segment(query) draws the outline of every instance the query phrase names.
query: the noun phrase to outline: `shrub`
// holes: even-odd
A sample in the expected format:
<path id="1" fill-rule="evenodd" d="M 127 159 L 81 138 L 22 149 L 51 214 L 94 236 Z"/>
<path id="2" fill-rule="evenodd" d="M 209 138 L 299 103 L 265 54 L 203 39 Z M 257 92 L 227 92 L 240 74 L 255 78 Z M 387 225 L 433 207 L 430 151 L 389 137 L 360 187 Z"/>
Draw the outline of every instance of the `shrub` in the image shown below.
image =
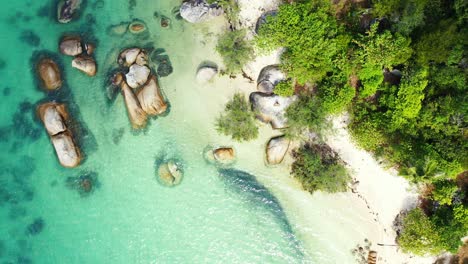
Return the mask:
<path id="1" fill-rule="evenodd" d="M 315 191 L 321 191 L 334 193 L 346 191 L 347 186 L 351 179 L 345 167 L 341 164 L 339 159 L 336 154 L 327 145 L 306 145 L 294 153 L 295 160 L 293 164 L 291 174 L 301 182 L 304 189 L 312 193 Z"/>
<path id="2" fill-rule="evenodd" d="M 326 125 L 326 121 L 325 119 L 326 113 L 320 103 L 319 99 L 316 96 L 300 95 L 297 101 L 292 104 L 287 108 L 286 112 L 286 116 L 288 119 L 288 127 L 285 134 L 289 137 L 300 137 L 304 130 L 312 130 L 316 132 L 320 132 Z"/>
<path id="3" fill-rule="evenodd" d="M 249 41 L 248 42 L 245 38 L 246 33 L 245 30 L 239 30 L 235 31 L 230 31 L 219 37 L 217 47 L 216 45 L 216 50 L 222 57 L 228 73 L 239 73 L 247 62 L 252 59 L 254 54 L 253 49 Z"/>
<path id="4" fill-rule="evenodd" d="M 231 101 L 228 102 L 225 107 L 225 113 L 220 115 L 220 116 L 216 121 L 216 128 L 218 132 L 227 135 L 231 135 L 234 140 L 241 141 L 246 141 L 254 139 L 258 136 L 258 128 L 255 122 L 255 114 L 251 111 L 250 106 L 243 94 L 236 93 Z"/>
<path id="5" fill-rule="evenodd" d="M 281 81 L 275 86 L 274 91 L 274 93 L 280 96 L 287 97 L 289 97 L 293 95 L 294 93 L 294 87 L 291 81 Z"/>

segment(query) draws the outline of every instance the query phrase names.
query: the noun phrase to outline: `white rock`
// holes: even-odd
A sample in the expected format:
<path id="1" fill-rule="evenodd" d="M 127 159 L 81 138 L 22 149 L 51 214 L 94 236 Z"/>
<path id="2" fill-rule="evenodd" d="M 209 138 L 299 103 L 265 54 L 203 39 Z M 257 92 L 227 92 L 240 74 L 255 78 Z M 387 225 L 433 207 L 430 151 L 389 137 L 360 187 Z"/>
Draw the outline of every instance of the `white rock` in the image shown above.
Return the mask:
<path id="1" fill-rule="evenodd" d="M 204 0 L 192 0 L 185 2 L 181 5 L 180 10 L 180 14 L 182 18 L 191 23 L 197 23 L 201 22 L 206 21 L 215 17 L 223 14 L 223 11 L 221 7 L 217 5 L 211 5 L 207 4 Z"/>
<path id="2" fill-rule="evenodd" d="M 91 57 L 85 56 L 79 56 L 81 57 L 77 57 L 72 60 L 72 67 L 73 67 L 83 72 L 89 76 L 95 76 L 96 74 L 96 64 L 95 60 Z"/>
<path id="3" fill-rule="evenodd" d="M 203 67 L 200 67 L 197 72 L 196 78 L 198 83 L 205 83 L 211 80 L 217 73 L 217 69 L 213 67 L 207 66 Z"/>
<path id="4" fill-rule="evenodd" d="M 65 131 L 66 130 L 65 121 L 54 104 L 49 104 L 45 106 L 45 110 L 43 110 L 43 116 L 42 118 L 48 134 L 52 136 Z"/>
<path id="5" fill-rule="evenodd" d="M 65 167 L 71 167 L 69 168 L 75 167 L 79 164 L 81 159 L 80 156 L 79 151 L 74 143 L 72 137 L 66 133 L 62 133 L 51 137 L 52 142 L 59 160 L 60 164 Z"/>
<path id="6" fill-rule="evenodd" d="M 119 64 L 127 67 L 135 63 L 137 57 L 141 51 L 141 49 L 137 48 L 132 48 L 124 50 L 120 53 L 118 62 Z"/>
<path id="7" fill-rule="evenodd" d="M 150 73 L 150 69 L 146 66 L 142 66 L 137 64 L 132 64 L 134 65 L 130 66 L 129 71 L 126 75 L 126 81 L 127 83 L 130 87 L 135 89 L 146 83 L 148 79 Z"/>

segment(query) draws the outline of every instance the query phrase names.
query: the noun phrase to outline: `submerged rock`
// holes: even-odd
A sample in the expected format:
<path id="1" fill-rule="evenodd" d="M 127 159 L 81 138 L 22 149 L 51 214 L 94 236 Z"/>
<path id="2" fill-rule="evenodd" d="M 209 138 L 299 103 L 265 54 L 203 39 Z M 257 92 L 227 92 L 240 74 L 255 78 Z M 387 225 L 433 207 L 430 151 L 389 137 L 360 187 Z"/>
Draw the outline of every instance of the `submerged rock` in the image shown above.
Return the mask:
<path id="1" fill-rule="evenodd" d="M 287 109 L 293 102 L 297 100 L 297 96 L 287 97 L 281 97 L 277 95 L 271 94 L 271 95 L 263 93 L 258 92 L 254 92 L 250 94 L 249 99 L 252 106 L 253 111 L 257 113 L 257 118 L 261 121 L 267 123 L 271 123 L 272 128 L 277 129 L 283 128 L 287 127 L 287 119 L 285 115 Z"/>
<path id="2" fill-rule="evenodd" d="M 210 5 L 203 0 L 190 0 L 183 3 L 179 9 L 180 15 L 182 18 L 191 23 L 197 23 L 201 22 L 206 21 L 215 17 L 223 14 L 223 8 L 215 4 Z"/>
<path id="3" fill-rule="evenodd" d="M 258 91 L 268 94 L 272 94 L 273 92 L 274 87 L 281 81 L 286 80 L 286 77 L 284 73 L 280 70 L 278 65 L 271 65 L 264 67 L 261 71 L 257 80 L 257 87 Z"/>
<path id="4" fill-rule="evenodd" d="M 223 163 L 232 163 L 235 159 L 235 152 L 233 148 L 227 147 L 223 147 L 213 150 L 213 155 L 216 161 Z"/>
<path id="5" fill-rule="evenodd" d="M 73 67 L 83 72 L 89 76 L 95 76 L 96 74 L 96 64 L 95 60 L 91 57 L 87 56 L 81 56 L 74 58 L 72 61 L 72 67 Z"/>
<path id="6" fill-rule="evenodd" d="M 283 135 L 284 136 L 280 136 L 272 138 L 271 138 L 267 145 L 266 150 L 266 157 L 267 163 L 271 165 L 275 165 L 281 163 L 283 160 L 286 154 L 290 144 L 290 140 L 288 139 Z"/>
<path id="7" fill-rule="evenodd" d="M 173 72 L 173 68 L 168 58 L 167 60 L 163 60 L 160 62 L 159 63 L 157 69 L 157 74 L 161 77 L 165 77 L 169 75 Z"/>
<path id="8" fill-rule="evenodd" d="M 159 88 L 157 80 L 155 76 L 152 76 L 149 81 L 138 93 L 137 97 L 143 110 L 149 115 L 159 115 L 163 113 L 167 110 L 167 105 L 163 97 Z"/>
<path id="9" fill-rule="evenodd" d="M 48 90 L 55 90 L 61 87 L 62 83 L 61 75 L 60 70 L 56 62 L 49 58 L 44 58 L 39 61 L 36 67 L 36 69 L 44 87 Z"/>
<path id="10" fill-rule="evenodd" d="M 78 176 L 72 177 L 68 177 L 66 181 L 66 185 L 71 189 L 77 190 L 82 197 L 91 194 L 93 191 L 99 184 L 97 177 L 97 173 L 92 171 L 87 171 Z"/>
<path id="11" fill-rule="evenodd" d="M 216 75 L 218 71 L 216 67 L 210 66 L 201 66 L 198 70 L 196 76 L 197 82 L 201 83 L 205 83 L 209 81 Z"/>
<path id="12" fill-rule="evenodd" d="M 124 35 L 127 31 L 129 26 L 129 23 L 127 22 L 123 22 L 117 25 L 112 25 L 107 28 L 107 32 L 109 35 L 120 36 Z"/>
<path id="13" fill-rule="evenodd" d="M 163 185 L 170 186 L 174 186 L 180 184 L 181 180 L 182 180 L 183 174 L 179 167 L 178 166 L 174 161 L 169 161 L 169 162 L 161 164 L 158 169 L 158 179 Z"/>
<path id="14" fill-rule="evenodd" d="M 162 16 L 160 22 L 161 27 L 166 28 L 170 26 L 171 21 L 168 17 L 164 16 Z"/>
<path id="15" fill-rule="evenodd" d="M 128 85 L 124 82 L 122 82 L 121 89 L 124 99 L 127 110 L 128 115 L 133 128 L 137 129 L 141 128 L 145 126 L 147 121 L 147 116 L 146 112 L 142 109 L 139 102 L 137 98 L 133 92 Z"/>
<path id="16" fill-rule="evenodd" d="M 57 11 L 58 21 L 61 23 L 67 23 L 71 21 L 76 12 L 79 8 L 81 3 L 81 0 L 60 0 L 58 4 Z"/>
<path id="17" fill-rule="evenodd" d="M 81 38 L 76 36 L 67 36 L 62 39 L 59 44 L 59 49 L 62 54 L 70 56 L 75 56 L 80 55 L 83 51 L 81 43 Z"/>
<path id="18" fill-rule="evenodd" d="M 36 235 L 40 233 L 41 233 L 45 226 L 45 223 L 43 219 L 41 218 L 36 218 L 32 223 L 27 226 L 27 228 L 26 233 L 29 235 Z"/>
<path id="19" fill-rule="evenodd" d="M 146 66 L 142 66 L 137 64 L 132 64 L 134 65 L 130 66 L 129 71 L 126 75 L 126 81 L 128 85 L 130 87 L 135 89 L 146 83 L 148 79 L 150 73 L 150 69 Z"/>
<path id="20" fill-rule="evenodd" d="M 130 32 L 134 34 L 139 34 L 145 31 L 146 31 L 146 26 L 144 22 L 139 20 L 134 20 L 136 21 L 131 22 L 128 29 L 129 29 Z"/>

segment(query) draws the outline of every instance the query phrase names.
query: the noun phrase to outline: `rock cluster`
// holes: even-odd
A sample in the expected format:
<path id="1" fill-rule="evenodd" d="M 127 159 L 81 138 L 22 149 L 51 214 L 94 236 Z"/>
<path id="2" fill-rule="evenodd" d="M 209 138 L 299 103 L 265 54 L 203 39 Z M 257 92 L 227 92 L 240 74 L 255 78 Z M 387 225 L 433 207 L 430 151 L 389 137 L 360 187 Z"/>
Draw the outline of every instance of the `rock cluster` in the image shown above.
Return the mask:
<path id="1" fill-rule="evenodd" d="M 216 4 L 209 4 L 203 0 L 191 0 L 184 2 L 181 6 L 179 10 L 180 12 L 180 16 L 187 21 L 191 23 L 198 23 L 209 20 L 215 17 L 222 15 L 224 11 L 223 11 L 222 7 Z"/>
<path id="2" fill-rule="evenodd" d="M 69 115 L 64 104 L 50 103 L 44 103 L 39 106 L 37 110 L 38 114 L 44 125 L 53 145 L 60 163 L 62 166 L 70 168 L 78 166 L 80 164 L 81 158 L 80 150 L 75 143 L 72 133 L 67 126 L 69 119 Z"/>
<path id="3" fill-rule="evenodd" d="M 61 39 L 59 46 L 59 50 L 62 54 L 75 57 L 72 61 L 72 67 L 73 67 L 83 72 L 89 76 L 95 76 L 97 71 L 96 63 L 92 55 L 94 51 L 95 47 L 93 44 L 87 43 L 83 43 L 79 36 L 66 36 Z"/>
<path id="4" fill-rule="evenodd" d="M 138 129 L 146 126 L 148 115 L 160 115 L 166 112 L 167 108 L 167 104 L 160 90 L 156 76 L 152 74 L 148 64 L 149 59 L 146 51 L 140 48 L 129 48 L 124 50 L 120 53 L 117 61 L 120 66 L 126 69 L 127 73 L 117 72 L 112 79 L 112 84 L 116 86 L 120 86 L 121 90 L 126 106 L 129 118 L 133 128 Z"/>
<path id="5" fill-rule="evenodd" d="M 79 8 L 80 8 L 81 0 L 60 0 L 57 6 L 57 18 L 60 23 L 67 23 L 71 21 Z"/>

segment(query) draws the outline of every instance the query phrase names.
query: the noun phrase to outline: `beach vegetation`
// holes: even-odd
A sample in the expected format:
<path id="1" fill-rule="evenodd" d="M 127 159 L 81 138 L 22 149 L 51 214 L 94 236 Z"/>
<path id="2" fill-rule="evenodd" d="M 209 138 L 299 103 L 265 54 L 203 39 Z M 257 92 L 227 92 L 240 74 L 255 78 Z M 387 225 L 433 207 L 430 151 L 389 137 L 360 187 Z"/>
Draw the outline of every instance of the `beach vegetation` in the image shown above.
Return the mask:
<path id="1" fill-rule="evenodd" d="M 220 36 L 216 47 L 216 51 L 220 54 L 223 59 L 224 64 L 226 68 L 225 71 L 230 74 L 236 74 L 241 72 L 244 65 L 253 58 L 254 53 L 253 48 L 251 44 L 246 38 L 246 30 L 237 30 L 235 31 L 229 31 Z"/>
<path id="2" fill-rule="evenodd" d="M 294 87 L 291 81 L 287 80 L 283 80 L 285 81 L 281 81 L 277 84 L 276 85 L 274 89 L 274 93 L 280 96 L 287 97 L 294 95 Z"/>
<path id="3" fill-rule="evenodd" d="M 333 193 L 346 191 L 348 185 L 351 181 L 351 178 L 346 169 L 343 165 L 337 154 L 330 149 L 327 145 L 321 144 L 307 144 L 294 152 L 295 161 L 292 165 L 292 175 L 300 181 L 304 189 L 312 193 L 316 191 L 320 191 Z"/>
<path id="4" fill-rule="evenodd" d="M 216 128 L 219 133 L 230 136 L 237 141 L 246 141 L 251 140 L 257 138 L 258 134 L 258 128 L 255 119 L 255 114 L 251 111 L 250 106 L 246 99 L 244 95 L 240 93 L 236 93 L 230 101 L 226 104 L 225 108 L 225 112 L 220 115 L 216 121 Z"/>

